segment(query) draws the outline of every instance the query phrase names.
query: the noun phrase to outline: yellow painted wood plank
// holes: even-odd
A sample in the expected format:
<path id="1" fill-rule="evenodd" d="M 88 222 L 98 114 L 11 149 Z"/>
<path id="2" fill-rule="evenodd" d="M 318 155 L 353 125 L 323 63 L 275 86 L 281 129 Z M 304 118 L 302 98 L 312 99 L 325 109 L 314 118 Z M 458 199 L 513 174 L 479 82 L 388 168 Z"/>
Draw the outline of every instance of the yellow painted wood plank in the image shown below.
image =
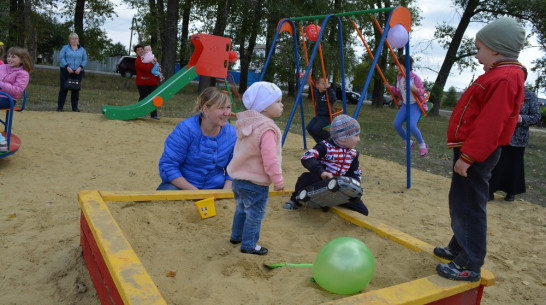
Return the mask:
<path id="1" fill-rule="evenodd" d="M 427 243 L 378 221 L 372 218 L 366 218 L 366 220 L 362 219 L 359 214 L 335 207 L 331 210 L 342 218 L 347 220 L 355 225 L 367 228 L 373 231 L 380 236 L 384 236 L 414 251 L 420 252 L 424 252 L 431 255 L 440 261 L 445 262 L 448 261 L 435 256 L 433 253 L 434 246 Z M 491 272 L 483 268 L 481 270 L 481 284 L 487 286 L 491 286 L 495 284 L 495 277 Z"/>
<path id="2" fill-rule="evenodd" d="M 136 191 L 99 191 L 104 201 L 145 201 L 178 200 L 183 200 L 204 199 L 212 197 L 216 199 L 226 199 L 233 198 L 233 192 L 230 190 L 215 189 L 211 190 L 188 190 L 166 191 L 152 191 L 148 192 Z M 277 191 L 270 191 L 268 196 L 281 196 L 283 192 Z M 290 194 L 294 191 L 285 191 L 285 194 Z"/>
<path id="3" fill-rule="evenodd" d="M 82 211 L 100 251 L 124 304 L 143 305 L 164 305 L 166 302 L 161 295 L 159 291 L 122 232 L 119 226 L 112 216 L 103 199 L 98 191 L 82 191 L 78 193 L 78 198 Z"/>
<path id="4" fill-rule="evenodd" d="M 431 276 L 369 292 L 348 297 L 325 303 L 326 304 L 346 305 L 351 304 L 382 305 L 420 305 L 443 299 L 477 287 L 481 284 L 478 282 L 459 282 L 446 279 L 438 275 Z"/>

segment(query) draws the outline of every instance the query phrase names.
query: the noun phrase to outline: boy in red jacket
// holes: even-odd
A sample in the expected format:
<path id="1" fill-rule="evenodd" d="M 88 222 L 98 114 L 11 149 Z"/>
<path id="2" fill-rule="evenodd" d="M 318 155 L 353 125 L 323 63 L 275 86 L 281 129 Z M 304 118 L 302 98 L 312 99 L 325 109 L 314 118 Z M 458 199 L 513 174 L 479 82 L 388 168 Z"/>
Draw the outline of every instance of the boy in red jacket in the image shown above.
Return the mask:
<path id="1" fill-rule="evenodd" d="M 475 43 L 477 50 L 476 57 L 486 72 L 473 82 L 459 100 L 451 115 L 447 131 L 448 147 L 454 149 L 454 167 L 449 195 L 449 206 L 453 235 L 448 247 L 435 247 L 434 254 L 451 262 L 438 265 L 436 269 L 439 274 L 447 279 L 466 281 L 479 281 L 481 277 L 481 270 L 486 254 L 487 215 L 486 206 L 488 199 L 488 183 L 492 171 L 500 157 L 500 146 L 509 144 L 517 122 L 518 116 L 524 97 L 524 73 L 521 65 L 517 60 L 525 38 L 525 30 L 512 18 L 502 17 L 488 24 L 477 33 Z"/>

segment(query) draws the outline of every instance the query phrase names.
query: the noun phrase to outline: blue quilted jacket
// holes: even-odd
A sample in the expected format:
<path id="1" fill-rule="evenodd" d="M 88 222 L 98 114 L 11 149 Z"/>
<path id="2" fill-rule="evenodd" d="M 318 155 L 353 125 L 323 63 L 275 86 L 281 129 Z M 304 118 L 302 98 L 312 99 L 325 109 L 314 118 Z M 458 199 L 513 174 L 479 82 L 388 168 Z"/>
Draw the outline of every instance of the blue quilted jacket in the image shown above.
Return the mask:
<path id="1" fill-rule="evenodd" d="M 233 180 L 227 175 L 226 168 L 233 156 L 233 151 L 236 140 L 236 131 L 234 126 L 228 123 L 222 128 L 219 134 L 215 137 L 204 136 L 201 131 L 199 121 L 199 115 L 195 115 L 179 123 L 171 134 L 166 138 L 164 150 L 159 162 L 159 170 L 161 178 L 163 182 L 169 182 L 178 177 L 184 177 L 186 180 L 199 189 L 222 189 L 226 179 Z"/>

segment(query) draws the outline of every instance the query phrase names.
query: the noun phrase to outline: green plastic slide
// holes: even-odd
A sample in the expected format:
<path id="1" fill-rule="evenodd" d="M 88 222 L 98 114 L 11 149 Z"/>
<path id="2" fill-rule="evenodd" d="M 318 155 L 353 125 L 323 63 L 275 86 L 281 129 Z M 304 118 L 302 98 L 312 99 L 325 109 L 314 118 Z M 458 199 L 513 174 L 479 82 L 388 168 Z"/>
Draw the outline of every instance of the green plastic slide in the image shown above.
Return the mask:
<path id="1" fill-rule="evenodd" d="M 181 69 L 173 76 L 168 79 L 147 97 L 137 103 L 125 106 L 120 106 L 104 105 L 102 108 L 102 112 L 107 119 L 122 120 L 129 120 L 142 117 L 148 114 L 162 105 L 166 101 L 183 88 L 199 75 L 195 72 L 195 65 L 189 69 L 185 67 Z"/>

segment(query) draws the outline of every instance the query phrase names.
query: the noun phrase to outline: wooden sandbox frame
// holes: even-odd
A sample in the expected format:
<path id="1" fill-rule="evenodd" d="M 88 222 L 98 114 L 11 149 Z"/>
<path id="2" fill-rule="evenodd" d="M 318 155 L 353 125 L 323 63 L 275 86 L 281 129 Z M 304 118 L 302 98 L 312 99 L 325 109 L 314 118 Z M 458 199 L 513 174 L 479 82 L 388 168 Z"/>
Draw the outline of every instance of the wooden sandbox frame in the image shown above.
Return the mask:
<path id="1" fill-rule="evenodd" d="M 233 192 L 220 190 L 137 192 L 120 192 L 85 190 L 78 193 L 78 198 L 81 208 L 80 240 L 84 259 L 102 305 L 116 305 L 167 304 L 113 217 L 105 202 L 192 200 L 199 200 L 208 198 L 223 199 L 233 198 Z M 459 304 L 480 304 L 484 287 L 494 285 L 495 279 L 492 273 L 482 267 L 481 274 L 481 281 L 473 282 L 458 282 L 445 279 L 436 274 L 400 284 L 328 302 L 326 304 L 408 304 L 427 304 L 442 305 Z M 412 250 L 433 255 L 433 246 L 375 220 L 371 218 L 364 220 L 355 217 L 341 209 L 334 207 L 330 210 L 353 224 L 370 229 L 380 236 L 384 236 Z M 281 192 L 270 192 L 270 196 L 280 196 Z"/>

